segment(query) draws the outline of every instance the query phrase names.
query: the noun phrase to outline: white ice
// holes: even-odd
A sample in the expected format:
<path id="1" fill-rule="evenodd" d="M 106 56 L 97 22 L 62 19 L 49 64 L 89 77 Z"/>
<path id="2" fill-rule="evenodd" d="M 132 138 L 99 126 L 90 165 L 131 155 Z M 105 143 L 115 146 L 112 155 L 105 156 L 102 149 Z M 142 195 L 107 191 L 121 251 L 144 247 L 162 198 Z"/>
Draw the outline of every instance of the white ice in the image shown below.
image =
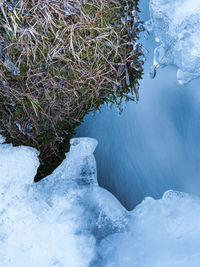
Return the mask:
<path id="1" fill-rule="evenodd" d="M 71 148 L 64 161 L 52 174 L 36 184 L 32 182 L 38 166 L 38 152 L 34 149 L 22 146 L 18 147 L 3 143 L 4 139 L 1 136 L 0 154 L 0 266 L 11 267 L 89 267 L 99 266 L 111 267 L 200 267 L 200 200 L 187 194 L 175 191 L 169 191 L 165 193 L 162 199 L 158 200 L 148 197 L 130 213 L 126 211 L 111 193 L 98 186 L 96 174 L 96 163 L 93 154 L 98 142 L 91 138 L 76 138 L 71 140 Z"/>
<path id="2" fill-rule="evenodd" d="M 156 67 L 165 66 L 170 64 L 174 64 L 178 67 L 177 76 L 178 82 L 181 84 L 185 84 L 194 79 L 200 77 L 200 0 L 150 0 L 150 6 L 151 20 L 147 25 L 154 30 L 156 41 L 160 43 L 158 47 L 155 49 L 154 60 L 154 68 L 151 75 L 154 76 Z"/>
<path id="3" fill-rule="evenodd" d="M 33 179 L 36 173 L 39 162 L 37 157 L 39 153 L 34 149 L 22 146 L 16 148 L 8 144 L 0 144 L 0 261 L 0 266 L 11 267 L 49 267 L 53 266 L 62 267 L 83 267 L 94 266 L 99 260 L 98 247 L 99 241 L 111 234 L 124 231 L 128 222 L 128 213 L 110 193 L 98 186 L 96 176 L 96 163 L 93 154 L 97 144 L 96 140 L 89 138 L 71 139 L 71 148 L 62 164 L 55 170 L 53 174 L 36 184 L 33 183 Z M 3 143 L 4 139 L 1 137 L 0 141 Z"/>
<path id="4" fill-rule="evenodd" d="M 102 251 L 108 251 L 107 258 L 111 259 L 103 266 L 108 267 L 115 267 L 113 266 L 125 267 L 200 267 L 200 200 L 187 194 L 174 191 L 169 191 L 164 194 L 162 199 L 158 200 L 148 197 L 132 212 L 132 217 L 130 221 L 130 232 L 123 234 L 115 234 L 102 241 Z M 114 246 L 114 250 L 110 248 Z"/>

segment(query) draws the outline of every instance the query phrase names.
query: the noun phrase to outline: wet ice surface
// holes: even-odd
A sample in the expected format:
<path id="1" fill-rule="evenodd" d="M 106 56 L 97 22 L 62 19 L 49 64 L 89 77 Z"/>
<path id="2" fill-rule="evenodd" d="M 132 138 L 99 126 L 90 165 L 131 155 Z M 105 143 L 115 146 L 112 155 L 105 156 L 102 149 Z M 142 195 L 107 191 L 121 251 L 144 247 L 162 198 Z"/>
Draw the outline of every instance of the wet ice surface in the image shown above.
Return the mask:
<path id="1" fill-rule="evenodd" d="M 156 41 L 161 44 L 155 49 L 154 60 L 154 67 L 150 76 L 155 76 L 156 67 L 174 64 L 178 67 L 177 78 L 180 84 L 184 84 L 200 76 L 200 12 L 200 0 L 150 0 L 150 6 L 151 20 L 148 24 L 148 28 L 154 30 Z"/>
<path id="2" fill-rule="evenodd" d="M 6 144 L 0 145 L 0 250 L 0 260 L 1 266 L 10 267 L 48 267 L 52 266 L 63 267 L 94 267 L 98 266 L 111 267 L 168 267 L 199 267 L 200 261 L 200 254 L 199 250 L 200 244 L 200 200 L 187 194 L 176 191 L 169 191 L 165 193 L 162 199 L 158 200 L 148 197 L 131 212 L 127 212 L 109 192 L 98 186 L 96 178 L 96 164 L 93 154 L 98 142 L 91 138 L 76 138 L 71 140 L 71 148 L 64 161 L 52 174 L 37 184 L 32 183 L 35 174 L 39 164 L 37 150 L 27 147 L 16 147 Z M 4 143 L 1 136 L 0 143 Z"/>

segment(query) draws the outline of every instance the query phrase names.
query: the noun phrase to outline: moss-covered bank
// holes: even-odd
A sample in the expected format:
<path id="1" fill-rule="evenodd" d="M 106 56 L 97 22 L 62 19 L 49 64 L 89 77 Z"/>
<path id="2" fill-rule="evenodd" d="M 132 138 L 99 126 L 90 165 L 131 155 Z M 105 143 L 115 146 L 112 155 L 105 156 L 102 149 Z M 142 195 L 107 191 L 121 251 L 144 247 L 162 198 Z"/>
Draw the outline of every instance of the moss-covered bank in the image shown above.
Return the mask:
<path id="1" fill-rule="evenodd" d="M 90 111 L 98 109 L 104 103 L 112 102 L 119 106 L 123 98 L 137 100 L 138 96 L 138 82 L 142 74 L 142 62 L 139 58 L 142 54 L 141 47 L 135 43 L 138 37 L 139 32 L 143 30 L 142 23 L 138 20 L 137 11 L 137 0 L 76 0 L 72 1 L 62 0 L 51 1 L 47 0 L 0 0 L 0 128 L 7 141 L 17 145 L 23 144 L 35 147 L 40 151 L 40 158 L 41 164 L 37 176 L 37 180 L 48 174 L 59 164 L 68 148 L 69 144 L 69 139 L 73 136 L 76 126 L 80 124 L 86 114 Z"/>

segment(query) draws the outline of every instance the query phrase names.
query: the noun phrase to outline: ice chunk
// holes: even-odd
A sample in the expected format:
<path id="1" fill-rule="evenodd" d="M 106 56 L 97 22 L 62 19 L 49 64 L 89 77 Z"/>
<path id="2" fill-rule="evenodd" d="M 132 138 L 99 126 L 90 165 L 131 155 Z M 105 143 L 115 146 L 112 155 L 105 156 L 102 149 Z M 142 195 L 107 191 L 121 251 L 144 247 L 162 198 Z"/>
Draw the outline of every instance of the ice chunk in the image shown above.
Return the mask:
<path id="1" fill-rule="evenodd" d="M 86 183 L 90 184 L 92 183 L 97 184 L 97 177 L 96 162 L 93 153 L 98 143 L 95 139 L 90 138 L 86 138 L 82 137 L 84 138 L 75 138 L 71 139 L 70 143 L 71 145 L 69 153 L 66 154 L 66 160 L 64 160 L 62 164 L 57 168 L 53 174 L 50 179 L 55 179 L 53 180 L 57 183 L 58 180 L 65 179 L 75 180 L 78 183 Z"/>
<path id="2" fill-rule="evenodd" d="M 35 193 L 36 198 L 42 199 L 52 207 L 58 208 L 57 199 L 65 197 L 63 198 L 71 203 L 71 215 L 73 218 L 77 211 L 81 212 L 75 217 L 80 218 L 76 223 L 79 234 L 86 232 L 94 237 L 97 242 L 109 235 L 118 232 L 125 232 L 128 224 L 129 217 L 128 213 L 113 195 L 104 189 L 98 186 L 96 170 L 96 162 L 93 153 L 97 145 L 97 141 L 91 138 L 75 138 L 71 140 L 71 147 L 69 153 L 66 154 L 66 158 L 63 162 L 53 173 L 53 174 L 47 177 L 35 185 L 33 189 Z M 63 220 L 68 212 L 65 211 L 64 205 L 61 209 L 63 214 L 59 216 L 59 220 Z M 98 262 L 98 253 L 93 258 L 94 262 Z M 60 205 L 63 205 L 61 201 Z"/>
<path id="3" fill-rule="evenodd" d="M 8 70 L 10 72 L 14 75 L 17 76 L 20 72 L 19 68 L 15 66 L 15 65 L 10 59 L 8 55 L 6 53 L 5 59 L 3 63 L 3 64 Z"/>
<path id="4" fill-rule="evenodd" d="M 33 180 L 37 170 L 38 165 L 39 167 L 38 153 L 35 149 L 22 146 L 18 147 L 14 147 L 10 144 L 3 144 L 1 143 L 5 142 L 5 138 L 0 135 L 0 188 L 1 190 L 4 185 L 14 186 L 15 187 L 19 187 L 23 185 L 32 183 Z"/>
<path id="5" fill-rule="evenodd" d="M 0 226 L 0 262 L 2 266 L 9 267 L 35 267 L 54 266 L 79 267 L 98 266 L 102 256 L 99 252 L 98 248 L 101 241 L 107 236 L 111 234 L 125 232 L 128 224 L 128 213 L 112 195 L 112 194 L 97 185 L 96 164 L 93 154 L 97 144 L 96 140 L 89 138 L 81 138 L 77 139 L 72 139 L 70 152 L 66 154 L 66 158 L 60 166 L 55 170 L 53 174 L 36 184 L 32 182 L 38 166 L 37 151 L 31 148 L 25 147 L 16 147 L 6 144 L 0 144 Z"/>
<path id="6" fill-rule="evenodd" d="M 199 267 L 200 259 L 199 249 L 200 245 L 200 200 L 185 193 L 170 191 L 166 192 L 162 199 L 158 200 L 148 197 L 129 214 L 111 194 L 99 186 L 96 179 L 96 164 L 93 153 L 97 144 L 96 140 L 89 138 L 71 139 L 71 148 L 62 164 L 55 170 L 53 174 L 36 184 L 32 182 L 38 166 L 38 152 L 34 149 L 22 146 L 17 148 L 7 144 L 0 144 L 0 260 L 1 265 L 7 267 L 42 267 L 46 266 L 83 267 L 93 266 L 116 267 L 165 267 L 169 266 L 178 267 Z"/>
<path id="7" fill-rule="evenodd" d="M 36 184 L 37 190 L 38 192 L 41 191 L 41 197 L 46 197 L 46 201 L 51 198 L 51 196 L 68 194 L 69 187 L 73 187 L 73 191 L 77 188 L 82 185 L 87 185 L 89 186 L 93 184 L 97 184 L 97 176 L 96 161 L 94 157 L 93 153 L 98 143 L 95 139 L 91 138 L 81 137 L 83 138 L 75 138 L 71 139 L 70 144 L 71 142 L 70 152 L 66 153 L 66 157 L 58 168 L 49 176 L 44 179 L 39 183 Z"/>
<path id="8" fill-rule="evenodd" d="M 2 136 L 0 134 L 0 144 L 3 144 L 4 143 L 6 139 Z"/>
<path id="9" fill-rule="evenodd" d="M 115 234 L 102 241 L 102 251 L 106 251 L 107 255 L 107 259 L 111 259 L 104 266 L 109 267 L 116 266 L 131 267 L 129 266 L 138 267 L 166 267 L 170 266 L 177 267 L 199 267 L 200 261 L 200 254 L 199 250 L 200 244 L 200 200 L 187 194 L 174 191 L 169 191 L 164 194 L 162 199 L 158 200 L 148 197 L 132 212 L 132 219 L 130 223 L 130 232 L 123 234 Z"/>
<path id="10" fill-rule="evenodd" d="M 154 55 L 154 67 L 165 66 L 171 64 L 175 64 L 178 68 L 177 79 L 180 84 L 184 84 L 200 76 L 200 0 L 150 0 L 151 23 L 147 23 L 152 25 L 155 35 L 156 40 L 160 42 L 160 46 L 156 48 Z"/>
<path id="11" fill-rule="evenodd" d="M 80 204 L 75 205 L 74 198 L 78 198 L 71 188 L 68 195 L 55 195 L 51 206 L 45 201 L 37 191 L 37 186 L 32 183 L 39 164 L 38 157 L 38 152 L 32 148 L 24 147 L 14 147 L 8 144 L 0 144 L 0 188 L 1 192 L 0 197 L 0 262 L 2 266 L 9 267 L 24 267 L 28 266 L 33 267 L 56 266 L 83 267 L 89 266 L 89 263 L 93 257 L 95 242 L 94 235 L 87 233 L 83 228 L 81 234 L 79 230 L 83 217 L 83 210 Z M 52 192 L 46 192 L 44 187 L 44 194 L 48 194 L 52 196 Z M 66 168 L 65 172 L 69 171 Z"/>

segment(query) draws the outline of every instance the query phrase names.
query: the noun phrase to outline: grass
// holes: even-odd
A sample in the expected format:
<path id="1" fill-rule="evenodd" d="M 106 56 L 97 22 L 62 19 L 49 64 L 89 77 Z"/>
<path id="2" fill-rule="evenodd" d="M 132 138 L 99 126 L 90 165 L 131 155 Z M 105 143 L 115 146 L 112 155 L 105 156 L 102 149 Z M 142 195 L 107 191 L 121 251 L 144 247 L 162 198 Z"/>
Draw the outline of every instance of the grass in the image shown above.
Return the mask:
<path id="1" fill-rule="evenodd" d="M 40 165 L 36 179 L 38 180 L 50 173 L 60 163 L 69 147 L 69 139 L 73 136 L 76 127 L 80 124 L 87 113 L 99 109 L 103 103 L 115 103 L 119 109 L 123 99 L 138 101 L 139 78 L 141 79 L 143 62 L 139 59 L 143 53 L 140 45 L 135 45 L 140 32 L 144 30 L 142 24 L 137 18 L 137 12 L 132 16 L 132 10 L 138 11 L 137 7 L 138 1 L 120 0 L 80 0 L 68 1 L 58 0 L 54 1 L 44 0 L 23 0 L 19 1 L 0 1 L 0 128 L 7 140 L 15 145 L 28 145 L 37 148 L 40 152 Z"/>

